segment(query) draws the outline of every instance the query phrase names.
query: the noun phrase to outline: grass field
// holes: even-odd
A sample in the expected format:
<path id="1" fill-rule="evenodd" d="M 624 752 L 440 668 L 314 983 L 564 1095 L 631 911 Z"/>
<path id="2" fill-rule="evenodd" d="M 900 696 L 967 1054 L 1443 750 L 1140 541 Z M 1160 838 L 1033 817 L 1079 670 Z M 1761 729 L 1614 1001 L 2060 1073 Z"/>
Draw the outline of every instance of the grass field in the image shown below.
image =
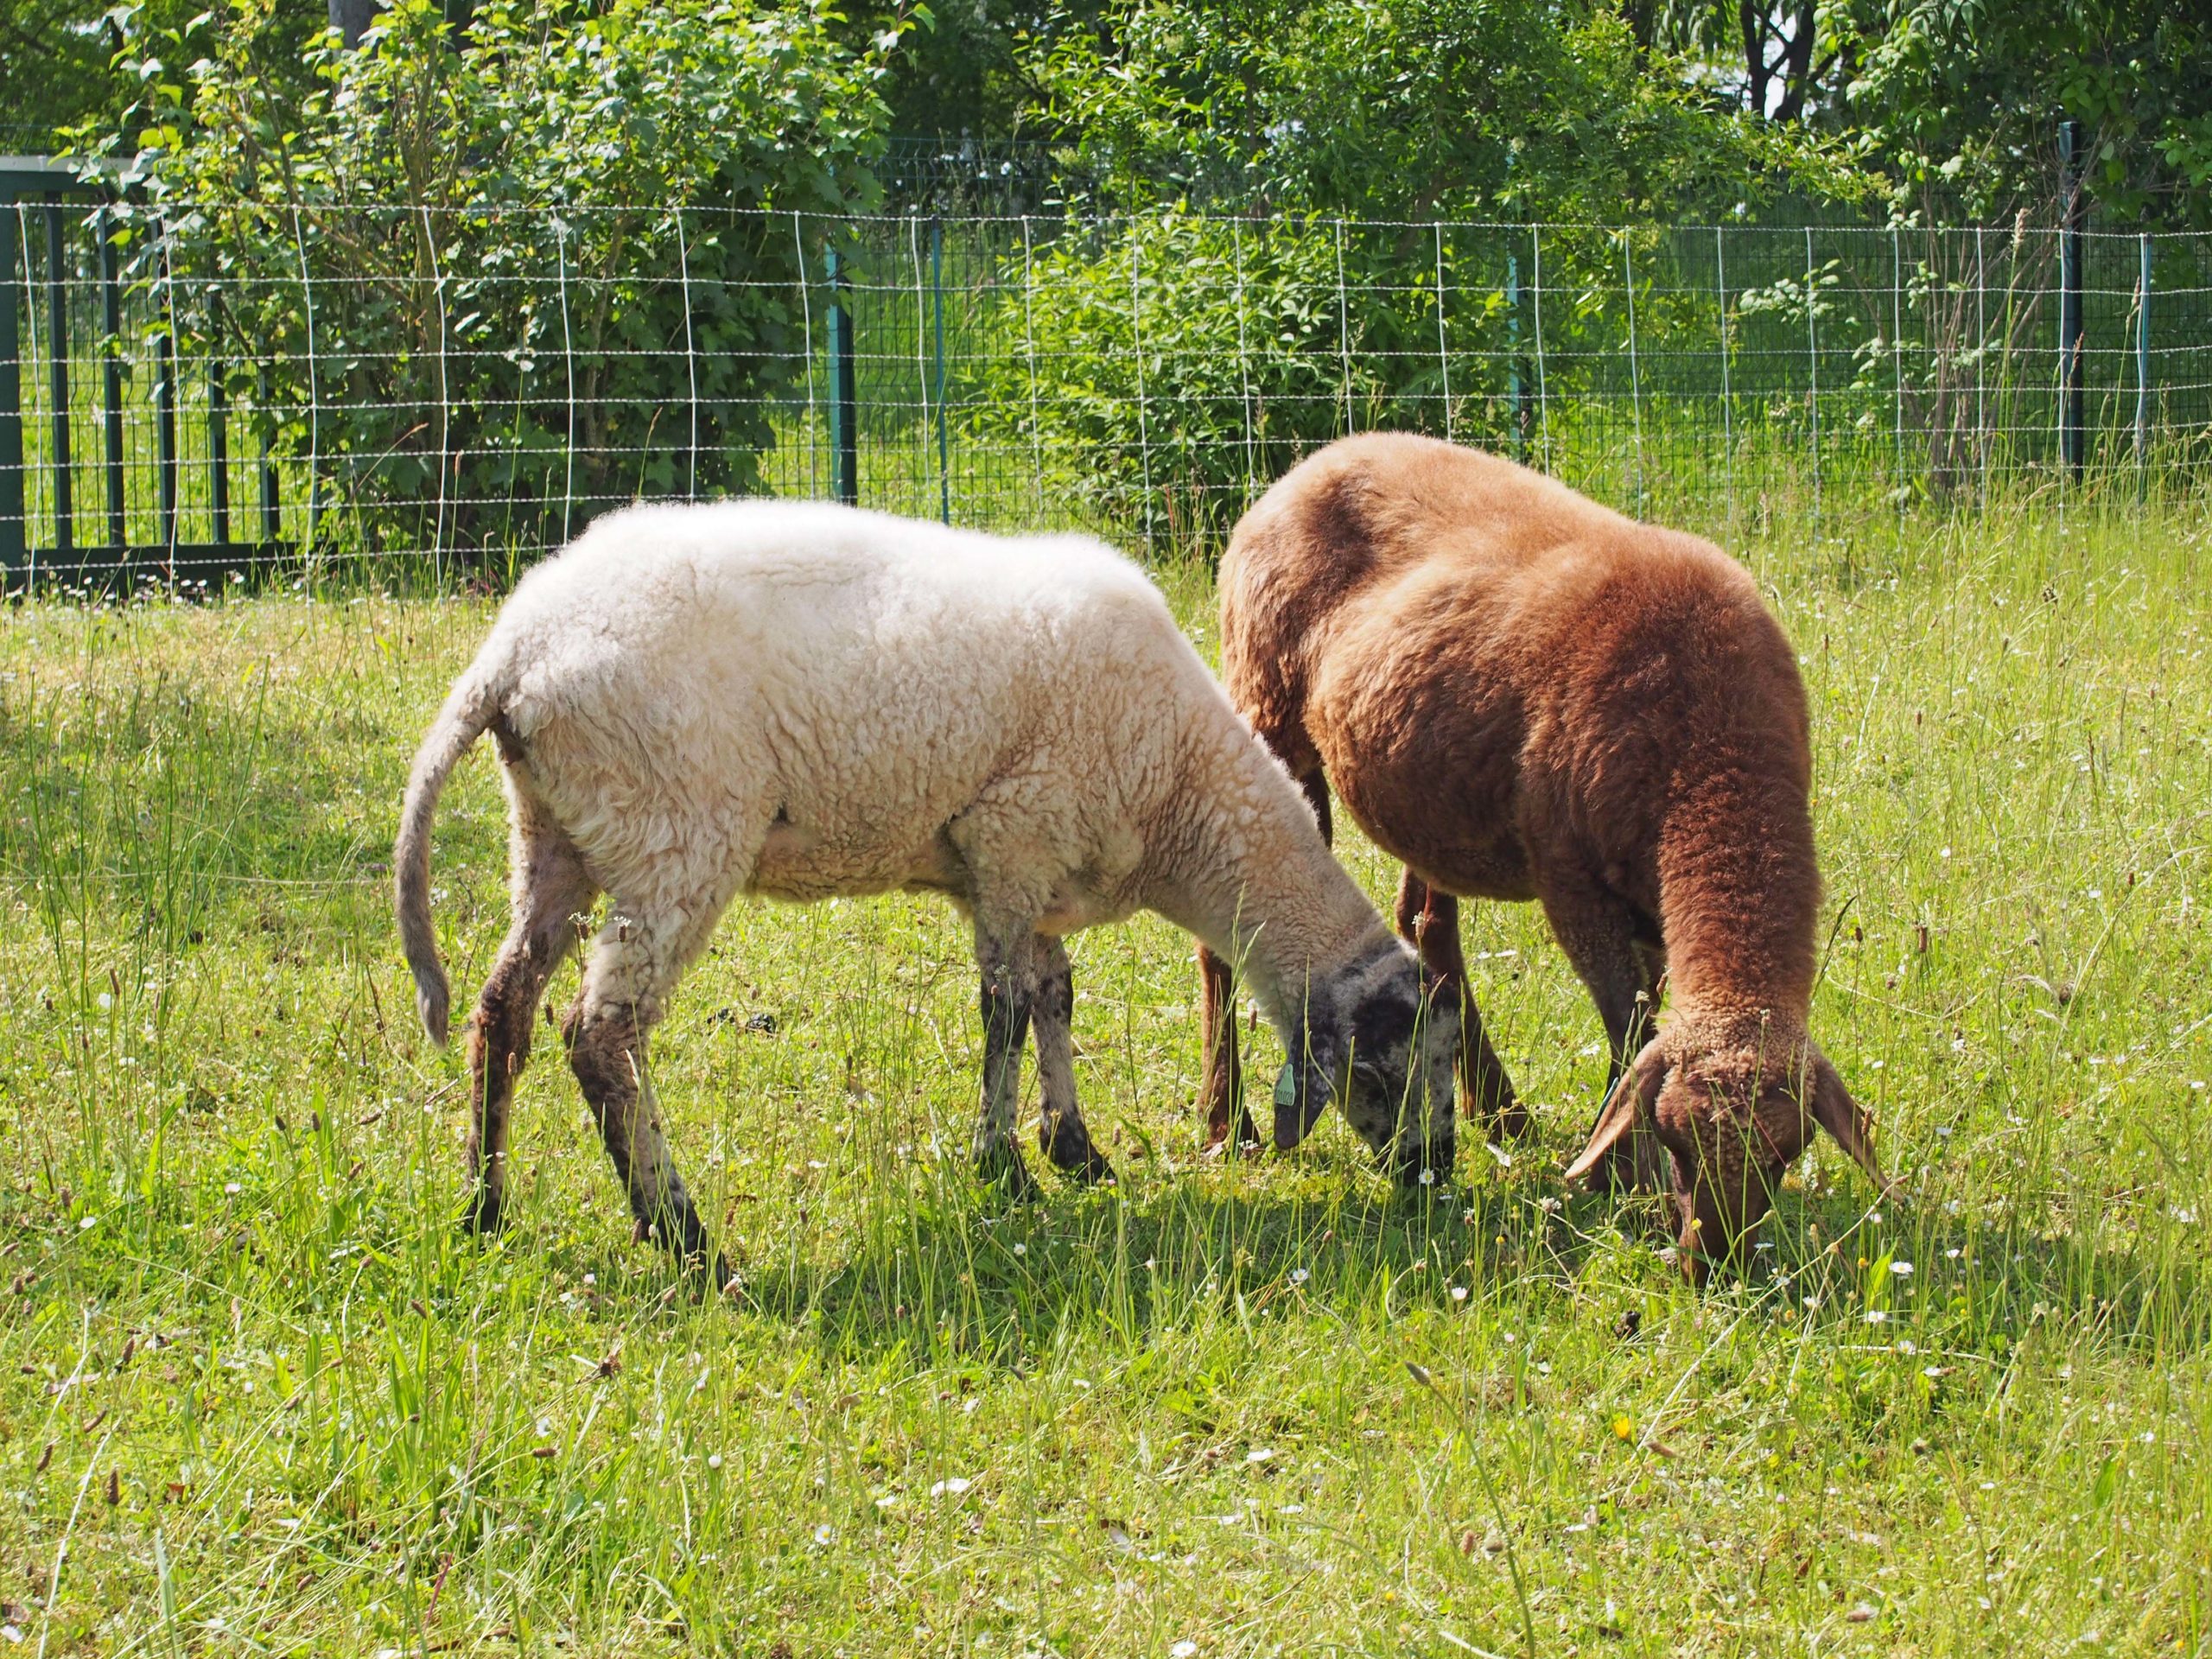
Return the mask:
<path id="1" fill-rule="evenodd" d="M 197 609 L 22 607 L 0 622 L 0 1085 L 12 1146 L 0 1200 L 0 1652 L 896 1655 L 2197 1653 L 2212 1643 L 2212 518 L 2187 510 L 2105 524 L 2044 513 L 1746 546 L 1803 652 L 1815 705 L 1829 943 L 1814 1029 L 1878 1122 L 1908 1198 L 1885 1206 L 1827 1142 L 1796 1173 L 1748 1273 L 1694 1295 L 1662 1257 L 1651 1210 L 1565 1192 L 1560 1179 L 1604 1078 L 1598 1021 L 1531 908 L 1478 910 L 1469 942 L 1489 1022 L 1542 1125 L 1534 1143 L 1466 1156 L 1454 1192 L 1396 1197 L 1334 1118 L 1298 1158 L 1219 1166 L 1195 1155 L 1196 987 L 1186 940 L 1150 919 L 1076 941 L 1080 1081 L 1122 1185 L 1010 1210 L 971 1185 L 963 1155 L 981 1049 L 963 930 L 939 904 L 911 899 L 733 912 L 656 1043 L 654 1068 L 679 1160 L 741 1266 L 735 1297 L 702 1304 L 642 1244 L 550 1035 L 520 1092 L 510 1232 L 485 1248 L 457 1232 L 463 1074 L 419 1035 L 386 911 L 388 839 L 413 742 L 489 614 L 481 603 L 275 596 Z M 504 925 L 502 818 L 488 747 L 464 766 L 439 823 L 438 912 L 457 986 L 478 984 Z M 1185 569 L 1166 581 L 1210 646 L 1205 578 Z M 1345 849 L 1378 898 L 1395 872 Z"/>

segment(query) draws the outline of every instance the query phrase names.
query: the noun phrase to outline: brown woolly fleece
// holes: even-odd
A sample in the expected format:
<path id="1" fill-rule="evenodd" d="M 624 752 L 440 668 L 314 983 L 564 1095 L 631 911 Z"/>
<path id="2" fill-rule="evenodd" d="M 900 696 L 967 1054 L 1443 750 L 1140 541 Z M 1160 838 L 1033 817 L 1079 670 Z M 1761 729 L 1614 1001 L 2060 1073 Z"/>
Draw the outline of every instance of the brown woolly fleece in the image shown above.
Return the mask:
<path id="1" fill-rule="evenodd" d="M 1367 835 L 1407 866 L 1397 919 L 1433 970 L 1462 988 L 1465 1104 L 1510 1133 L 1528 1122 L 1466 994 L 1456 899 L 1537 900 L 1603 1017 L 1612 1046 L 1614 1084 L 1573 1177 L 1656 1179 L 1663 1148 L 1681 1211 L 1683 1262 L 1695 1278 L 1755 1228 L 1770 1205 L 1770 1188 L 1820 1123 L 1878 1181 L 1871 1124 L 1807 1033 L 1820 889 L 1810 812 L 1808 704 L 1792 648 L 1747 572 L 1707 541 L 1631 521 L 1508 461 L 1421 436 L 1376 434 L 1332 443 L 1284 476 L 1239 523 L 1220 569 L 1224 681 L 1231 696 L 1307 791 L 1326 832 L 1330 788 Z M 1202 952 L 1206 980 L 1206 1102 L 1213 1144 L 1242 1121 L 1228 965 Z M 1669 1017 L 1644 1043 L 1664 973 Z"/>

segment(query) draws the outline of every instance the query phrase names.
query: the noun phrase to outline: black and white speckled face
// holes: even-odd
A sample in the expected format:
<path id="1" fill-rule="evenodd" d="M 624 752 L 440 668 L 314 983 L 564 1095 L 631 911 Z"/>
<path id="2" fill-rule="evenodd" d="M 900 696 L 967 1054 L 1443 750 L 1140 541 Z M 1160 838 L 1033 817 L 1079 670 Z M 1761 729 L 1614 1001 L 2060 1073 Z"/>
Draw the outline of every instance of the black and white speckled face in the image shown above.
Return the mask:
<path id="1" fill-rule="evenodd" d="M 1306 1065 L 1286 1066 L 1276 1089 L 1276 1144 L 1285 1150 L 1300 1143 L 1332 1098 L 1342 1105 L 1347 1122 L 1400 1180 L 1434 1182 L 1450 1174 L 1454 1159 L 1454 1074 L 1461 1023 L 1456 998 L 1434 995 L 1410 949 L 1395 942 L 1316 991 L 1308 1010 Z"/>

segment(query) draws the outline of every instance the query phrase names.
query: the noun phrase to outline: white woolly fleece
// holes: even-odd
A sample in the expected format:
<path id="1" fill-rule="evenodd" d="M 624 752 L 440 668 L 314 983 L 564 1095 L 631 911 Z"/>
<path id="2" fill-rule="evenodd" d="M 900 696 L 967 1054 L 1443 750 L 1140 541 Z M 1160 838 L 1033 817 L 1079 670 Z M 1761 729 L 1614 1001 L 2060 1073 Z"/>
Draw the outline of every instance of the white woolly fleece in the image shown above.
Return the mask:
<path id="1" fill-rule="evenodd" d="M 592 877 L 640 936 L 602 995 L 656 1007 L 739 891 L 796 901 L 907 887 L 950 893 L 989 935 L 1068 932 L 1151 907 L 1243 963 L 1277 1028 L 1294 1028 L 1306 986 L 1389 939 L 1387 927 L 1327 851 L 1297 786 L 1250 734 L 1141 572 L 1098 542 L 1077 536 L 1010 540 L 821 504 L 736 503 L 633 508 L 608 516 L 522 581 L 423 746 L 397 859 L 403 925 L 419 979 L 435 946 L 410 930 L 409 871 L 427 871 L 429 811 L 444 772 L 478 732 L 499 723 L 511 779 L 574 842 Z"/>

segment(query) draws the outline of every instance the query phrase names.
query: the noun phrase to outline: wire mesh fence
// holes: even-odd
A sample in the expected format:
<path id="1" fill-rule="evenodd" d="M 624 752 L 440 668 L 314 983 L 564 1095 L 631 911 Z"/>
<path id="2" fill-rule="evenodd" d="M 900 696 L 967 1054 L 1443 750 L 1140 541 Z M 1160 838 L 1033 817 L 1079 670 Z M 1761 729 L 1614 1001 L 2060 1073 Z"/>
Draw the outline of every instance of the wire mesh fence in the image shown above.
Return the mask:
<path id="1" fill-rule="evenodd" d="M 15 582 L 216 582 L 339 560 L 414 561 L 437 579 L 514 569 L 625 502 L 752 493 L 827 497 L 993 528 L 1094 527 L 1131 544 L 1209 543 L 1297 456 L 1340 434 L 1384 428 L 1424 431 L 1508 452 L 1630 512 L 1695 527 L 1924 503 L 1967 512 L 2025 490 L 2190 488 L 2212 452 L 2212 237 L 2096 233 L 2033 227 L 1619 227 L 1217 218 L 906 217 L 851 220 L 659 207 L 599 212 L 186 205 L 60 197 L 0 207 L 0 553 Z"/>

